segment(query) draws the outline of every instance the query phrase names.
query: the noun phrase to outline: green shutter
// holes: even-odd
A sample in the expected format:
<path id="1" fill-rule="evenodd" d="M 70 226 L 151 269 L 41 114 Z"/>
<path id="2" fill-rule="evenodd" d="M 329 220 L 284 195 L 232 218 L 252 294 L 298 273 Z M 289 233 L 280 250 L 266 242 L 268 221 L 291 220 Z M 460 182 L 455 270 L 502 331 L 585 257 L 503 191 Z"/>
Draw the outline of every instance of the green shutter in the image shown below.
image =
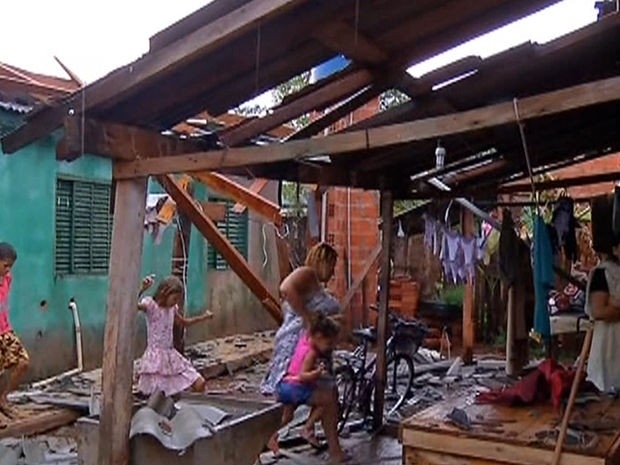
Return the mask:
<path id="1" fill-rule="evenodd" d="M 218 222 L 216 224 L 220 230 L 228 239 L 231 243 L 240 253 L 244 258 L 248 259 L 248 217 L 247 208 L 242 214 L 238 214 L 233 211 L 234 202 L 229 201 L 225 201 L 226 207 L 226 216 L 224 221 Z M 208 266 L 217 270 L 224 270 L 229 267 L 223 257 L 209 244 L 208 255 Z M 215 201 L 220 201 L 216 199 L 209 199 Z"/>
<path id="2" fill-rule="evenodd" d="M 110 213 L 110 206 L 111 188 L 109 184 L 58 179 L 57 184 L 56 229 L 56 274 L 106 274 L 108 267 L 111 243 L 112 217 Z"/>
<path id="3" fill-rule="evenodd" d="M 71 271 L 72 230 L 72 206 L 73 202 L 72 187 L 72 182 L 58 179 L 56 189 L 56 208 L 55 227 L 56 231 L 55 258 L 55 272 L 60 275 L 69 274 Z"/>

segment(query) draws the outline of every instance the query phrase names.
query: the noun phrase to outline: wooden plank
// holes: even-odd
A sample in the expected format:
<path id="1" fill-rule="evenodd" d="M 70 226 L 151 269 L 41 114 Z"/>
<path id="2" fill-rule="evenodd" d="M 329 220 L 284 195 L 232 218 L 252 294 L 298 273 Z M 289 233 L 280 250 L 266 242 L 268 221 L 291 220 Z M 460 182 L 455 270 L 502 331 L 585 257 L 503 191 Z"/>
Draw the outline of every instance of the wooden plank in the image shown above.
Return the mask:
<path id="1" fill-rule="evenodd" d="M 226 204 L 222 202 L 216 202 L 209 201 L 205 202 L 201 202 L 201 207 L 205 214 L 215 222 L 225 221 L 226 217 Z"/>
<path id="2" fill-rule="evenodd" d="M 402 433 L 403 446 L 457 457 L 464 457 L 482 460 L 486 460 L 500 464 L 531 465 L 539 465 L 550 464 L 553 455 L 553 451 L 545 449 L 479 439 L 460 436 L 458 434 L 448 435 L 410 429 L 404 429 Z M 566 452 L 562 458 L 561 465 L 605 465 L 605 458 Z"/>
<path id="3" fill-rule="evenodd" d="M 75 96 L 62 106 L 42 111 L 31 118 L 29 123 L 3 138 L 3 148 L 6 153 L 12 153 L 31 142 L 52 132 L 62 124 L 61 115 L 65 115 L 71 106 L 86 111 L 105 103 L 108 107 L 122 100 L 138 87 L 146 85 L 163 74 L 169 74 L 185 64 L 228 43 L 255 28 L 258 24 L 306 2 L 308 0 L 251 0 L 241 7 L 196 30 L 181 40 L 176 41 L 157 51 L 146 55 L 129 66 L 122 68 L 86 87 L 83 104 L 81 96 Z"/>
<path id="4" fill-rule="evenodd" d="M 441 453 L 435 453 L 409 447 L 403 447 L 404 465 L 509 465 L 505 462 L 491 461 L 479 459 L 474 459 L 466 457 L 449 455 Z"/>
<path id="5" fill-rule="evenodd" d="M 104 354 L 102 370 L 102 408 L 100 422 L 98 465 L 129 465 L 129 433 L 132 414 L 133 399 L 132 394 L 133 364 L 134 342 L 137 302 L 137 292 L 140 280 L 144 221 L 147 189 L 147 179 L 117 181 L 116 188 L 114 218 L 109 274 L 109 288 L 104 343 Z"/>
<path id="6" fill-rule="evenodd" d="M 473 363 L 473 351 L 475 344 L 475 319 L 474 296 L 474 285 L 475 277 L 467 280 L 464 286 L 462 322 L 463 328 L 462 355 L 463 363 L 468 364 Z M 475 234 L 474 216 L 472 212 L 462 207 L 461 219 L 463 235 L 468 238 L 473 238 Z"/>
<path id="7" fill-rule="evenodd" d="M 266 187 L 270 180 L 264 179 L 255 179 L 252 183 L 249 188 L 250 191 L 258 195 Z M 240 214 L 244 212 L 247 207 L 243 204 L 238 202 L 233 206 L 232 211 L 235 213 Z"/>
<path id="8" fill-rule="evenodd" d="M 362 89 L 373 82 L 373 75 L 364 69 L 345 75 L 342 79 L 320 87 L 316 91 L 296 99 L 289 103 L 286 102 L 273 109 L 264 117 L 249 119 L 242 124 L 225 132 L 221 137 L 228 146 L 236 145 L 268 131 L 314 109 L 321 109 L 333 104 L 337 103 L 345 97 Z"/>
<path id="9" fill-rule="evenodd" d="M 620 180 L 620 171 L 614 171 L 605 173 L 587 174 L 582 176 L 554 179 L 534 183 L 537 191 L 558 189 L 607 182 L 615 182 Z M 517 184 L 509 184 L 498 187 L 497 191 L 499 194 L 512 193 L 531 192 L 532 188 L 531 183 L 519 183 Z"/>
<path id="10" fill-rule="evenodd" d="M 389 58 L 387 53 L 366 37 L 361 31 L 357 31 L 343 21 L 335 21 L 321 28 L 315 32 L 315 36 L 324 45 L 363 65 L 377 65 L 384 64 Z"/>
<path id="11" fill-rule="evenodd" d="M 236 183 L 222 175 L 211 172 L 200 172 L 196 173 L 191 173 L 193 177 L 211 189 L 236 201 L 244 204 L 264 218 L 278 226 L 283 225 L 283 219 L 278 205 L 256 194 L 249 189 Z"/>
<path id="12" fill-rule="evenodd" d="M 85 153 L 94 154 L 122 160 L 132 160 L 140 158 L 153 158 L 170 156 L 193 152 L 207 147 L 204 143 L 162 135 L 156 132 L 130 126 L 87 119 L 83 123 L 79 116 L 69 116 L 64 119 L 64 135 L 57 147 L 57 158 L 65 160 L 72 160 Z"/>
<path id="13" fill-rule="evenodd" d="M 376 429 L 380 428 L 383 424 L 383 415 L 385 391 L 387 372 L 386 347 L 389 327 L 388 323 L 391 265 L 391 256 L 393 205 L 393 200 L 391 192 L 387 191 L 381 191 L 382 237 L 380 271 L 380 280 L 379 311 L 377 325 L 376 374 L 373 419 L 373 424 Z"/>
<path id="14" fill-rule="evenodd" d="M 114 176 L 119 179 L 155 174 L 184 171 L 189 172 L 294 160 L 308 156 L 329 153 L 332 158 L 350 152 L 385 147 L 468 132 L 517 122 L 513 102 L 507 102 L 463 112 L 404 123 L 323 137 L 314 139 L 275 144 L 265 147 L 251 147 L 182 155 L 175 157 L 164 157 L 157 160 L 137 160 L 115 165 Z M 620 99 L 620 76 L 608 79 L 571 87 L 523 99 L 518 102 L 518 110 L 521 121 L 547 116 Z"/>
<path id="15" fill-rule="evenodd" d="M 179 210 L 184 212 L 196 227 L 208 241 L 226 261 L 233 270 L 259 300 L 278 324 L 282 324 L 282 315 L 278 300 L 267 288 L 258 276 L 252 271 L 244 258 L 220 231 L 210 218 L 201 211 L 185 191 L 179 187 L 170 175 L 156 178 L 176 203 Z"/>
<path id="16" fill-rule="evenodd" d="M 359 108 L 374 98 L 380 95 L 388 86 L 374 84 L 351 98 L 330 109 L 319 118 L 311 122 L 311 123 L 295 132 L 286 139 L 287 141 L 302 139 L 316 135 L 323 130 L 327 128 L 355 110 Z"/>
<path id="17" fill-rule="evenodd" d="M 349 306 L 353 298 L 364 282 L 368 274 L 377 261 L 381 254 L 382 246 L 380 242 L 373 250 L 363 265 L 362 272 L 356 278 L 344 297 L 341 301 L 341 308 L 344 312 Z"/>
<path id="18" fill-rule="evenodd" d="M 5 428 L 0 429 L 0 439 L 5 438 L 26 436 L 27 437 L 45 433 L 52 430 L 74 423 L 81 415 L 81 413 L 70 409 L 53 409 L 43 412 L 32 412 L 25 418 L 18 418 L 10 421 Z"/>

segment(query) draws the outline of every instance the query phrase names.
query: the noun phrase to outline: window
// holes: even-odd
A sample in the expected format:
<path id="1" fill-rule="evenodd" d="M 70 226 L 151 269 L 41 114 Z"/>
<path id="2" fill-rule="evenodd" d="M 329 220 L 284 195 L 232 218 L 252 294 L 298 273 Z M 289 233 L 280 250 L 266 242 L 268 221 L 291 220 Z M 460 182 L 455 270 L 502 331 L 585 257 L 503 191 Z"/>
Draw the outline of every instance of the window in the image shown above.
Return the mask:
<path id="1" fill-rule="evenodd" d="M 247 259 L 248 253 L 248 217 L 247 208 L 241 215 L 233 211 L 234 202 L 211 198 L 210 201 L 220 201 L 226 205 L 226 212 L 225 219 L 216 223 L 219 229 L 228 239 L 231 243 L 243 257 Z M 216 251 L 210 244 L 208 250 L 208 267 L 218 270 L 224 270 L 228 268 L 228 264 Z"/>
<path id="2" fill-rule="evenodd" d="M 110 205 L 111 199 L 111 184 L 63 179 L 57 179 L 56 190 L 56 217 L 55 222 L 56 234 L 55 257 L 55 271 L 57 275 L 82 274 L 105 274 L 108 270 L 111 244 L 112 228 L 112 218 Z"/>

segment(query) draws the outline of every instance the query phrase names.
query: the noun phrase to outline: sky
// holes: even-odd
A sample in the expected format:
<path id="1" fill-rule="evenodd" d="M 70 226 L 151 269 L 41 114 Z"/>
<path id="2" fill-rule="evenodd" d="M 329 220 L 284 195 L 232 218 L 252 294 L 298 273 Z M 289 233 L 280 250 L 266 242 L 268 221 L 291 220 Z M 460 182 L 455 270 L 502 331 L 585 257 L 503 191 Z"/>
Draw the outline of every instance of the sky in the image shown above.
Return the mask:
<path id="1" fill-rule="evenodd" d="M 52 57 L 57 56 L 85 82 L 92 82 L 116 68 L 133 61 L 148 50 L 148 39 L 157 32 L 206 4 L 208 0 L 109 0 L 104 1 L 88 0 L 4 0 L 0 13 L 0 61 L 36 72 L 60 76 L 66 76 Z M 543 43 L 583 26 L 596 20 L 595 0 L 564 0 L 559 3 L 527 18 L 475 39 L 445 53 L 412 67 L 410 71 L 415 77 L 468 55 L 488 56 L 530 40 Z"/>

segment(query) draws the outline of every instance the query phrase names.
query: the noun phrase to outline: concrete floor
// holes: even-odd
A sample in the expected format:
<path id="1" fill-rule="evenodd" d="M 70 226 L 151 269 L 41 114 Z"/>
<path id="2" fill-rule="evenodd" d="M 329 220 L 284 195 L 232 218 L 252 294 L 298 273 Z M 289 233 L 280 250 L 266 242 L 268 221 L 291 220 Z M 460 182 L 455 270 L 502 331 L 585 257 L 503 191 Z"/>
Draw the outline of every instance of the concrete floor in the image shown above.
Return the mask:
<path id="1" fill-rule="evenodd" d="M 341 439 L 342 447 L 355 458 L 349 465 L 398 465 L 402 464 L 402 447 L 396 438 L 385 436 L 377 436 L 373 437 L 365 433 L 355 433 L 349 438 Z M 327 454 L 323 453 L 317 455 L 313 450 L 306 446 L 302 449 L 291 449 L 290 452 L 284 451 L 285 456 L 275 460 L 270 454 L 264 454 L 261 457 L 261 465 L 318 465 L 330 463 Z"/>

